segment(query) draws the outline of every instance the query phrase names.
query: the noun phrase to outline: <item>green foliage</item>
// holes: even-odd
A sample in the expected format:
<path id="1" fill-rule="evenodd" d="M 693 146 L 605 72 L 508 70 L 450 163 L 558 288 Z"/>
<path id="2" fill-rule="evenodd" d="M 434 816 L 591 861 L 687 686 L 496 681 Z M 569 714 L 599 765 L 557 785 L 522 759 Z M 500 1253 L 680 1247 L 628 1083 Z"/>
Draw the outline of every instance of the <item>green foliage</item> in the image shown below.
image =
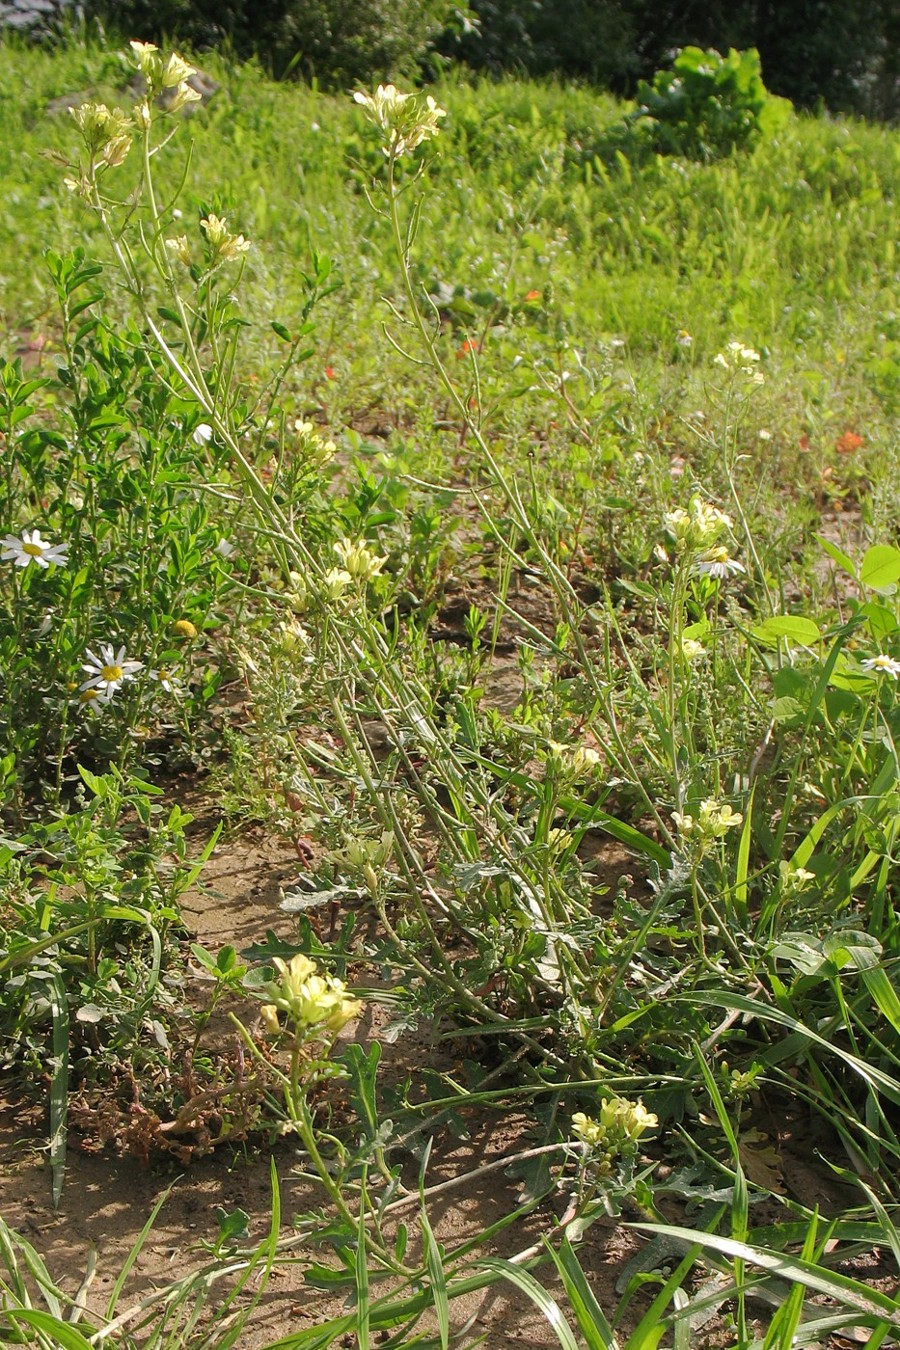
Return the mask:
<path id="1" fill-rule="evenodd" d="M 789 112 L 783 101 L 771 98 L 763 83 L 758 53 L 755 49 L 739 52 L 732 48 L 724 58 L 715 50 L 686 47 L 676 55 L 671 70 L 657 72 L 651 85 L 641 80 L 637 92 L 638 110 L 634 119 L 657 151 L 708 161 L 751 147 L 761 134 L 775 130 L 786 122 Z"/>
<path id="2" fill-rule="evenodd" d="M 297 929 L 248 948 L 189 946 L 209 999 L 186 1020 L 189 1065 L 203 1059 L 201 1036 L 228 999 L 242 1089 L 300 1152 L 325 1204 L 298 1218 L 299 1239 L 318 1245 L 310 1282 L 357 1298 L 338 1316 L 285 1337 L 282 1350 L 386 1332 L 403 1345 L 425 1313 L 449 1343 L 457 1296 L 509 1280 L 571 1346 L 570 1311 L 588 1345 L 617 1343 L 574 1251 L 580 1234 L 630 1199 L 654 1219 L 655 1266 L 629 1276 L 625 1298 L 655 1285 L 630 1344 L 688 1343 L 692 1317 L 721 1294 L 735 1305 L 735 1344 L 749 1347 L 749 1280 L 795 1282 L 765 1342 L 788 1345 L 805 1311 L 829 1326 L 897 1324 L 897 1303 L 824 1265 L 888 1239 L 899 1152 L 900 1004 L 896 995 L 900 552 L 891 542 L 897 479 L 890 437 L 895 333 L 882 313 L 898 267 L 889 225 L 898 143 L 888 131 L 792 118 L 745 155 L 727 154 L 767 116 L 756 64 L 729 57 L 708 77 L 689 53 L 691 101 L 661 76 L 654 129 L 681 152 L 630 158 L 602 141 L 622 109 L 581 89 L 446 82 L 443 107 L 387 89 L 353 102 L 266 84 L 256 68 L 215 67 L 227 90 L 191 121 L 196 157 L 181 152 L 187 129 L 157 105 L 129 109 L 130 154 L 117 164 L 76 124 L 35 115 L 76 70 L 114 102 L 116 63 L 82 48 L 57 59 L 24 53 L 9 78 L 39 73 L 7 135 L 30 150 L 9 191 L 60 221 L 38 314 L 53 356 L 33 375 L 14 349 L 2 369 L 3 645 L 6 815 L 40 814 L 3 844 L 6 1062 L 50 1073 L 51 1155 L 59 1180 L 70 1083 L 152 1067 L 165 1052 L 180 971 L 178 895 L 196 878 L 178 808 L 155 813 L 159 790 L 111 765 L 154 764 L 173 739 L 204 766 L 215 752 L 231 803 L 294 841 L 299 872 L 281 907 Z M 408 1149 L 473 1115 L 514 1108 L 528 1119 L 522 1204 L 453 1249 L 432 1228 L 424 1162 L 418 1192 L 405 1188 Z M 755 1228 L 754 1204 L 776 1185 L 778 1150 L 756 1148 L 769 1121 L 814 1115 L 830 1165 L 865 1170 L 869 1218 L 830 1225 L 786 1199 L 782 1223 Z M 425 1021 L 454 1041 L 454 1074 L 383 1088 L 378 1045 L 334 1042 L 369 998 L 391 1009 L 385 1040 Z M 570 1308 L 560 1310 L 534 1273 L 544 1245 L 502 1262 L 475 1249 L 554 1194 L 567 1216 L 547 1234 Z M 198 1318 L 213 1275 L 277 1259 L 276 1241 L 247 1253 L 243 1211 L 226 1207 L 201 1282 L 160 1291 L 167 1310 L 192 1289 Z M 217 1142 L 228 1137 L 232 1083 L 223 1060 L 207 1066 Z M 177 718 L 144 677 L 186 651 Z M 58 1308 L 31 1317 L 12 1278 L 5 1326 L 52 1335 Z M 51 196 L 36 151 L 53 139 L 75 192 Z M 127 672 L 100 674 L 85 650 L 116 637 Z M 691 1202 L 669 1249 L 660 1225 L 673 1197 Z M 192 1344 L 161 1317 L 146 1345 Z M 222 1317 L 196 1327 L 207 1348 L 232 1334 Z M 702 1253 L 723 1279 L 710 1295 L 693 1273 Z M 10 216 L 3 227 L 27 263 L 29 240 Z M 856 537 L 808 542 L 849 517 Z M 0 1228 L 8 1267 L 23 1248 Z M 87 721 L 80 697 L 105 696 Z M 674 1173 L 653 1175 L 662 1150 Z"/>
<path id="3" fill-rule="evenodd" d="M 240 58 L 256 57 L 278 78 L 296 71 L 326 87 L 346 87 L 400 75 L 413 76 L 428 60 L 432 41 L 461 10 L 450 0 L 290 0 L 167 0 L 163 5 L 142 0 L 126 0 L 110 5 L 107 0 L 89 0 L 85 13 L 98 17 L 124 40 L 137 36 L 144 40 L 173 40 L 199 47 L 226 43 Z"/>
<path id="4" fill-rule="evenodd" d="M 113 772 L 99 777 L 81 767 L 81 808 L 0 845 L 0 886 L 5 937 L 0 957 L 0 1037 L 4 1070 L 27 1075 L 50 1075 L 50 1143 L 54 1202 L 60 1199 L 65 1161 L 68 1093 L 116 1081 L 123 1072 L 149 1076 L 170 1050 L 168 1029 L 179 1008 L 163 981 L 174 955 L 172 933 L 179 923 L 178 899 L 196 879 L 213 844 L 196 863 L 187 860 L 185 829 L 192 818 L 175 805 L 164 814 L 159 791 L 144 780 Z M 135 815 L 140 826 L 127 830 L 124 818 Z"/>
<path id="5" fill-rule="evenodd" d="M 767 87 L 807 109 L 824 104 L 833 110 L 861 112 L 889 119 L 897 116 L 897 16 L 892 0 L 847 0 L 841 4 L 825 4 L 818 0 L 791 0 L 763 6 L 750 0 L 677 1 L 662 7 L 654 0 L 509 0 L 472 0 L 474 22 L 443 45 L 476 69 L 561 75 L 594 81 L 628 96 L 679 48 L 756 48 L 760 53 Z"/>
<path id="6" fill-rule="evenodd" d="M 215 684 L 215 671 L 194 672 L 194 655 L 230 583 L 230 569 L 216 549 L 229 525 L 215 519 L 207 501 L 184 490 L 185 477 L 205 455 L 192 436 L 194 413 L 160 391 L 151 367 L 135 356 L 137 333 L 126 328 L 116 334 L 92 312 L 104 294 L 97 281 L 102 269 L 84 263 L 83 250 L 68 256 L 46 255 L 60 305 L 64 359 L 53 377 L 26 380 L 17 361 L 0 366 L 0 413 L 9 447 L 0 494 L 0 525 L 8 541 L 24 538 L 30 527 L 66 550 L 58 566 L 16 565 L 0 608 L 0 644 L 8 670 L 0 716 L 4 740 L 16 759 L 15 785 L 5 800 L 21 809 L 30 796 L 58 797 L 74 772 L 73 754 L 90 755 L 96 764 L 121 753 L 121 732 L 153 717 L 156 731 L 179 737 L 184 751 L 190 746 L 192 711 L 203 706 Z M 104 701 L 109 685 L 90 687 L 92 654 L 108 646 L 141 669 L 136 681 L 125 665 L 119 704 Z M 55 426 L 45 419 L 48 407 L 55 407 Z"/>

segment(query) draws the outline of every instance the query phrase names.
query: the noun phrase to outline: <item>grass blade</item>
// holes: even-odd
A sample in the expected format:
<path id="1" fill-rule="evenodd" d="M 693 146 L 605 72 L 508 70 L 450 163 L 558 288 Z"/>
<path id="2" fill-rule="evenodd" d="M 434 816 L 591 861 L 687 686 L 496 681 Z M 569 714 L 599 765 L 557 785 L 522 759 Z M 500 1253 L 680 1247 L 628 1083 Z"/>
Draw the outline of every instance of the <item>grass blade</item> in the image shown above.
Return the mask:
<path id="1" fill-rule="evenodd" d="M 450 1334 L 449 1303 L 441 1250 L 436 1240 L 423 1203 L 421 1210 L 421 1219 L 426 1267 L 430 1279 L 442 1350 L 448 1350 Z"/>
<path id="2" fill-rule="evenodd" d="M 555 1300 L 532 1274 L 509 1261 L 499 1258 L 482 1258 L 477 1265 L 487 1271 L 495 1273 L 525 1294 L 542 1314 L 553 1331 L 564 1350 L 579 1350 L 578 1344 L 565 1317 Z"/>
<path id="3" fill-rule="evenodd" d="M 675 1226 L 637 1223 L 630 1226 L 640 1230 L 678 1239 L 688 1244 L 747 1262 L 786 1281 L 799 1283 L 810 1290 L 824 1295 L 847 1307 L 900 1329 L 900 1301 L 847 1276 L 826 1270 L 819 1264 L 771 1250 L 759 1248 L 725 1237 Z"/>
<path id="4" fill-rule="evenodd" d="M 368 1204 L 367 1197 L 366 1174 L 364 1169 L 360 1188 L 359 1213 L 357 1228 L 357 1240 L 354 1269 L 355 1277 L 356 1311 L 356 1334 L 359 1350 L 370 1350 L 370 1306 L 366 1219 Z"/>
<path id="5" fill-rule="evenodd" d="M 93 1350 L 91 1342 L 85 1338 L 77 1328 L 42 1310 L 34 1309 L 6 1310 L 5 1317 L 17 1332 L 23 1327 L 30 1327 L 40 1334 L 49 1338 L 49 1344 L 56 1350 Z"/>
<path id="6" fill-rule="evenodd" d="M 545 1240 L 546 1246 L 560 1276 L 580 1331 L 589 1350 L 619 1350 L 616 1337 L 593 1292 L 568 1238 L 564 1238 L 559 1253 Z"/>
<path id="7" fill-rule="evenodd" d="M 105 1315 L 107 1320 L 111 1320 L 115 1315 L 116 1307 L 124 1285 L 130 1272 L 142 1249 L 152 1229 L 156 1219 L 172 1190 L 173 1183 L 163 1193 L 152 1209 L 149 1217 L 131 1248 L 114 1283 L 107 1305 Z"/>

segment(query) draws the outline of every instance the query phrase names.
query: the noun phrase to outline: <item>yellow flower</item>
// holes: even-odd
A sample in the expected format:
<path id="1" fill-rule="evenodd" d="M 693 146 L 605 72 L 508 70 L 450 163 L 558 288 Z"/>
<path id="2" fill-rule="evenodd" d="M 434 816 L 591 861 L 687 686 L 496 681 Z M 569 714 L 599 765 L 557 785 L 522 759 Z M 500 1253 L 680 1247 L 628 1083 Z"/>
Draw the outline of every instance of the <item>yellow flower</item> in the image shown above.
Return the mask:
<path id="1" fill-rule="evenodd" d="M 186 638 L 191 639 L 197 636 L 197 628 L 190 620 L 183 618 L 176 621 L 173 626 L 175 633 Z"/>
<path id="2" fill-rule="evenodd" d="M 346 573 L 355 580 L 368 581 L 380 573 L 382 568 L 387 561 L 387 557 L 379 557 L 372 553 L 364 544 L 354 543 L 347 537 L 335 544 L 334 548 Z"/>
<path id="3" fill-rule="evenodd" d="M 168 102 L 168 111 L 173 114 L 179 112 L 187 105 L 201 101 L 201 94 L 185 80 L 179 83 L 172 98 Z M 248 248 L 247 242 L 243 241 Z"/>
<path id="4" fill-rule="evenodd" d="M 691 662 L 699 660 L 706 655 L 706 649 L 701 642 L 695 639 L 685 638 L 681 640 L 681 649 L 682 655 L 686 661 Z"/>
<path id="5" fill-rule="evenodd" d="M 326 573 L 323 579 L 323 593 L 326 599 L 333 601 L 340 599 L 351 584 L 353 579 L 348 571 L 334 567 Z"/>
<path id="6" fill-rule="evenodd" d="M 171 53 L 162 74 L 162 84 L 164 88 L 174 88 L 187 81 L 189 77 L 196 73 L 196 68 L 185 61 L 177 54 Z"/>
<path id="7" fill-rule="evenodd" d="M 735 813 L 729 803 L 719 803 L 714 799 L 708 799 L 701 802 L 699 812 L 699 825 L 701 830 L 716 838 L 724 837 L 729 829 L 740 827 L 744 817 L 739 813 Z"/>
<path id="8" fill-rule="evenodd" d="M 111 168 L 117 167 L 123 163 L 129 152 L 132 145 L 132 136 L 123 134 L 112 137 L 103 148 L 100 157 L 102 162 Z"/>
<path id="9" fill-rule="evenodd" d="M 572 1121 L 572 1128 L 574 1136 L 593 1148 L 605 1142 L 605 1131 L 599 1122 L 582 1112 L 573 1114 Z"/>
<path id="10" fill-rule="evenodd" d="M 164 241 L 166 250 L 186 267 L 190 267 L 192 259 L 190 251 L 189 242 L 186 235 L 182 235 Z"/>
<path id="11" fill-rule="evenodd" d="M 132 40 L 130 44 L 139 69 L 146 80 L 151 85 L 158 81 L 162 73 L 162 64 L 156 44 Z"/>
<path id="12" fill-rule="evenodd" d="M 413 150 L 426 139 L 437 135 L 439 120 L 446 116 L 446 111 L 438 105 L 432 97 L 402 93 L 391 84 L 378 86 L 374 96 L 358 91 L 353 94 L 354 101 L 365 109 L 370 121 L 380 130 L 386 143 L 382 150 L 387 157 L 396 158 Z"/>
<path id="13" fill-rule="evenodd" d="M 263 1007 L 272 1011 L 260 1014 L 269 1020 L 280 1008 L 299 1031 L 308 1031 L 317 1027 L 336 1033 L 349 1021 L 358 1016 L 362 1009 L 361 1001 L 347 997 L 344 982 L 329 975 L 319 975 L 313 962 L 303 954 L 297 954 L 287 963 L 279 958 L 273 958 L 273 964 L 281 980 L 269 982 L 263 987 L 273 1002 Z"/>
<path id="14" fill-rule="evenodd" d="M 226 219 L 210 213 L 208 217 L 201 220 L 200 225 L 206 236 L 213 266 L 221 262 L 231 260 L 248 251 L 251 246 L 249 241 L 242 235 L 233 235 L 228 231 Z"/>

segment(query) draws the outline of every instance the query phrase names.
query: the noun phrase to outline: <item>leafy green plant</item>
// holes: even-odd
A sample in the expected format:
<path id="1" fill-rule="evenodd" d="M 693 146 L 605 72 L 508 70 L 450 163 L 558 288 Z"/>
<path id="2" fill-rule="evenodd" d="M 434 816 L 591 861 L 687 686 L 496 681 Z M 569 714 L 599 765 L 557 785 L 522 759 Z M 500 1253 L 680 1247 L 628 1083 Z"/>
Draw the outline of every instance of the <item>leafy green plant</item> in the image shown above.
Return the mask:
<path id="1" fill-rule="evenodd" d="M 115 771 L 99 777 L 82 768 L 79 772 L 90 795 L 83 808 L 33 829 L 20 839 L 5 842 L 2 849 L 4 940 L 0 961 L 2 1028 L 6 1069 L 50 1075 L 50 1148 L 55 1203 L 63 1186 L 69 1094 L 78 1086 L 115 1083 L 120 1076 L 147 1073 L 170 1051 L 169 1027 L 181 1011 L 162 980 L 174 956 L 173 932 L 180 923 L 178 899 L 196 880 L 216 841 L 217 833 L 196 861 L 188 860 L 184 830 L 191 818 L 176 805 L 161 817 L 158 788 Z M 123 819 L 134 812 L 140 824 L 137 830 L 126 830 Z"/>
<path id="2" fill-rule="evenodd" d="M 159 390 L 153 370 L 135 359 L 135 332 L 115 335 L 88 312 L 104 297 L 96 283 L 101 271 L 77 252 L 69 257 L 47 255 L 60 300 L 66 360 L 54 380 L 25 380 L 15 362 L 2 367 L 2 397 L 9 450 L 0 520 L 6 532 L 2 565 L 9 581 L 0 615 L 0 643 L 8 672 L 0 720 L 15 766 L 8 782 L 8 804 L 22 811 L 35 796 L 57 801 L 73 779 L 75 755 L 125 766 L 137 743 L 153 734 L 180 739 L 183 753 L 190 753 L 193 720 L 216 686 L 216 667 L 194 668 L 203 631 L 215 624 L 217 606 L 231 584 L 231 570 L 219 549 L 230 530 L 226 517 L 217 521 L 207 502 L 187 494 L 184 484 L 204 457 L 195 429 Z"/>
<path id="3" fill-rule="evenodd" d="M 658 151 L 706 161 L 750 147 L 759 136 L 772 131 L 786 119 L 785 102 L 769 95 L 763 83 L 758 52 L 754 49 L 739 52 L 732 48 L 724 58 L 716 51 L 687 46 L 676 55 L 671 70 L 658 71 L 652 83 L 640 82 L 637 93 L 638 110 L 634 120 Z"/>

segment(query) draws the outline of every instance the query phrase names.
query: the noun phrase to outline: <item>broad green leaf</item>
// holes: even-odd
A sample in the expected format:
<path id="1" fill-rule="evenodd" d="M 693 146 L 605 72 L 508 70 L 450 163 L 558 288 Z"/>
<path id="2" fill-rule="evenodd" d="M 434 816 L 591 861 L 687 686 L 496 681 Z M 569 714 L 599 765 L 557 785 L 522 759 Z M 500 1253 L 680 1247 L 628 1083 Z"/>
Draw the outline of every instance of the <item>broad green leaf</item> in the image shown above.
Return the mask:
<path id="1" fill-rule="evenodd" d="M 751 630 L 756 638 L 763 643 L 774 645 L 782 639 L 807 647 L 814 646 L 820 639 L 820 629 L 814 621 L 803 615 L 773 615 Z"/>
<path id="2" fill-rule="evenodd" d="M 862 584 L 872 589 L 883 589 L 896 583 L 900 576 L 900 550 L 890 545 L 873 545 L 864 555 L 860 568 L 859 579 Z"/>
<path id="3" fill-rule="evenodd" d="M 856 568 L 852 560 L 843 551 L 830 541 L 819 535 L 814 535 L 816 540 L 825 552 L 838 566 L 852 577 L 857 580 Z"/>
<path id="4" fill-rule="evenodd" d="M 872 637 L 879 643 L 886 637 L 896 632 L 898 625 L 897 618 L 893 610 L 884 605 L 871 601 L 859 609 L 859 614 L 866 617 L 866 624 Z"/>

